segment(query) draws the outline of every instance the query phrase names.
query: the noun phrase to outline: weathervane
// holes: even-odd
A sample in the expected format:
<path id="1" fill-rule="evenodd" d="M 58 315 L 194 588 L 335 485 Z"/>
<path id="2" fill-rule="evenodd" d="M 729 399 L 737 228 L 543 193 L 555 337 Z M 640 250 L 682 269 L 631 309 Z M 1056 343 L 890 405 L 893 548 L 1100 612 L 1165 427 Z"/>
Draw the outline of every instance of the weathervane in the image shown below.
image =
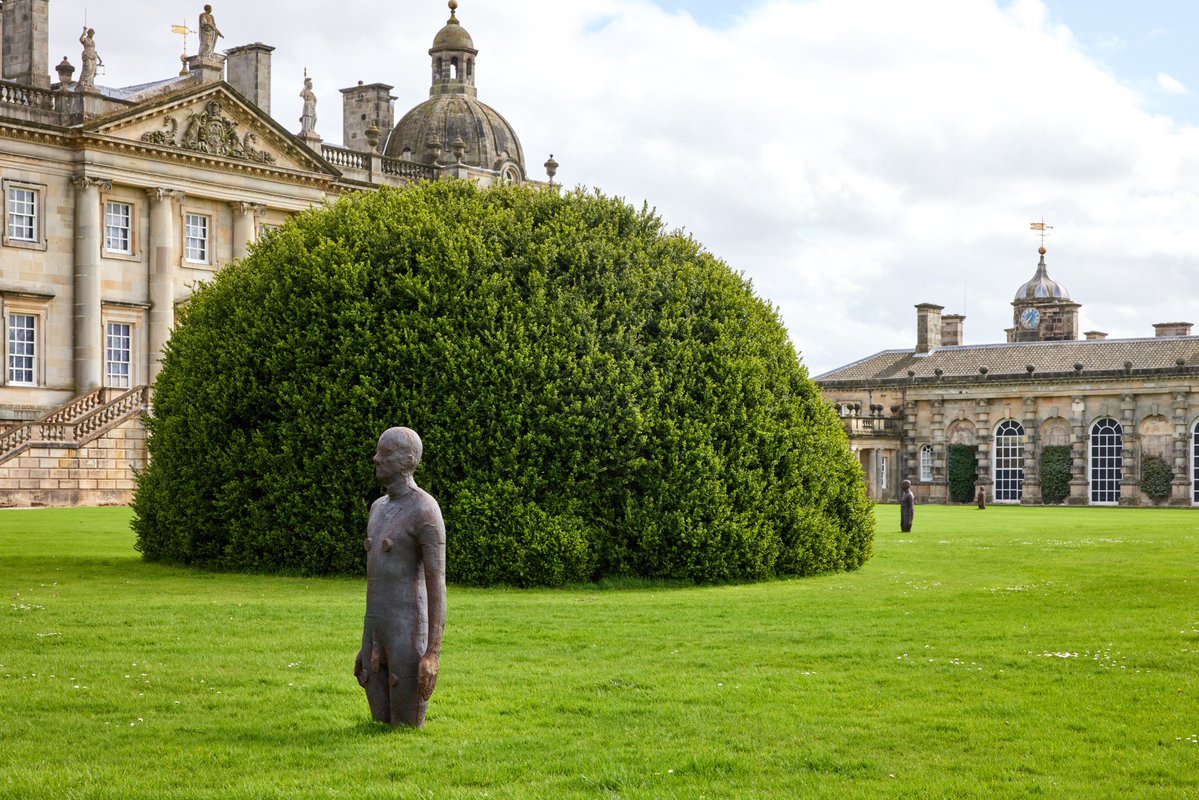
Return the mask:
<path id="1" fill-rule="evenodd" d="M 1030 223 L 1031 229 L 1039 234 L 1041 241 L 1041 249 L 1044 250 L 1045 246 L 1045 240 L 1049 233 L 1053 229 L 1053 225 L 1047 225 L 1043 219 L 1039 222 L 1034 222 Z"/>
<path id="2" fill-rule="evenodd" d="M 184 66 L 181 68 L 180 75 L 187 75 L 189 71 L 187 64 L 188 59 L 187 50 L 187 34 L 197 32 L 187 27 L 186 23 L 181 25 L 172 24 L 171 29 L 172 33 L 183 36 L 183 50 L 180 59 Z"/>

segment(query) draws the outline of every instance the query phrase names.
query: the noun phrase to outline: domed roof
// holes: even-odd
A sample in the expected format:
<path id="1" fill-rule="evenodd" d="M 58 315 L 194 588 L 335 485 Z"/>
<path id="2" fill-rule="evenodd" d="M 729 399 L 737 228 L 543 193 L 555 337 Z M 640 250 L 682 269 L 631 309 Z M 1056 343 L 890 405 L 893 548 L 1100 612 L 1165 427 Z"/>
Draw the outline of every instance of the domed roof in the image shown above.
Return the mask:
<path id="1" fill-rule="evenodd" d="M 473 38 L 460 24 L 456 16 L 457 2 L 450 2 L 451 16 L 444 27 L 437 33 L 434 39 L 430 54 L 442 50 L 474 50 Z"/>
<path id="2" fill-rule="evenodd" d="M 1039 249 L 1040 257 L 1036 272 L 1032 279 L 1022 285 L 1015 295 L 1015 301 L 1028 300 L 1051 299 L 1070 300 L 1066 287 L 1048 276 L 1045 258 L 1046 249 L 1043 247 Z"/>
<path id="3" fill-rule="evenodd" d="M 468 165 L 490 170 L 499 170 L 508 162 L 516 162 L 524 179 L 524 160 L 522 147 L 512 126 L 494 109 L 466 94 L 443 94 L 432 97 L 409 111 L 394 128 L 387 140 L 385 155 L 429 164 L 431 160 L 427 145 L 433 140 L 441 144 L 440 163 L 454 163 L 453 151 L 455 139 L 461 139 L 465 146 L 462 161 Z"/>

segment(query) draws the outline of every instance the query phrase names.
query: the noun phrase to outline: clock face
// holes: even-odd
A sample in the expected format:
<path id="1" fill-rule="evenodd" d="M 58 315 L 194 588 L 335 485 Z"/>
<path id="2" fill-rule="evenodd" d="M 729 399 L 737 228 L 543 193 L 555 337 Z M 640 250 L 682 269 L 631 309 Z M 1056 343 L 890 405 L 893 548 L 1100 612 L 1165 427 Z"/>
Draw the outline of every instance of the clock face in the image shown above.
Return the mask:
<path id="1" fill-rule="evenodd" d="M 1040 321 L 1041 315 L 1039 311 L 1035 308 L 1028 308 L 1021 314 L 1020 319 L 1021 325 L 1026 329 L 1030 330 L 1036 328 Z"/>

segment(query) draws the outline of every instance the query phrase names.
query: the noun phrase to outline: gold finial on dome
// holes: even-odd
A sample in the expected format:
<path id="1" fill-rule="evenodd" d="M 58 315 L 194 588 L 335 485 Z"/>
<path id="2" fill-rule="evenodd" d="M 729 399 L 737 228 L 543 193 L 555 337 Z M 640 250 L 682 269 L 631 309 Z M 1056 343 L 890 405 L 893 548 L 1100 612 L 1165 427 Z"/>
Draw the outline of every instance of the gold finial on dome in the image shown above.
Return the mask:
<path id="1" fill-rule="evenodd" d="M 448 5 L 451 13 L 451 17 L 447 24 L 457 24 L 456 15 L 456 10 L 458 6 L 457 0 L 449 0 Z"/>
<path id="2" fill-rule="evenodd" d="M 1042 245 L 1042 246 L 1038 248 L 1038 250 L 1039 254 L 1043 256 L 1047 253 L 1047 249 Z"/>

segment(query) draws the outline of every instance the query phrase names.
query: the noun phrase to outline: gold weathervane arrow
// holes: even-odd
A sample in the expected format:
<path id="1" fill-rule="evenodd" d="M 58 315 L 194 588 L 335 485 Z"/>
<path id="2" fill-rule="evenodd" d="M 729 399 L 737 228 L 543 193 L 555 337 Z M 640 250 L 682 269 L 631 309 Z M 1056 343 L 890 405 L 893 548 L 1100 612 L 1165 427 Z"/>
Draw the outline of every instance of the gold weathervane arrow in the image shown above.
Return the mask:
<path id="1" fill-rule="evenodd" d="M 1046 238 L 1054 227 L 1051 225 L 1047 225 L 1043 219 L 1039 222 L 1034 222 L 1030 223 L 1031 229 L 1039 234 L 1041 241 L 1041 247 L 1044 248 Z"/>
<path id="2" fill-rule="evenodd" d="M 185 24 L 171 24 L 171 33 L 183 36 L 183 49 L 180 58 L 184 65 L 181 70 L 180 75 L 187 75 L 188 71 L 187 62 L 188 58 L 187 51 L 187 34 L 196 32 Z"/>

